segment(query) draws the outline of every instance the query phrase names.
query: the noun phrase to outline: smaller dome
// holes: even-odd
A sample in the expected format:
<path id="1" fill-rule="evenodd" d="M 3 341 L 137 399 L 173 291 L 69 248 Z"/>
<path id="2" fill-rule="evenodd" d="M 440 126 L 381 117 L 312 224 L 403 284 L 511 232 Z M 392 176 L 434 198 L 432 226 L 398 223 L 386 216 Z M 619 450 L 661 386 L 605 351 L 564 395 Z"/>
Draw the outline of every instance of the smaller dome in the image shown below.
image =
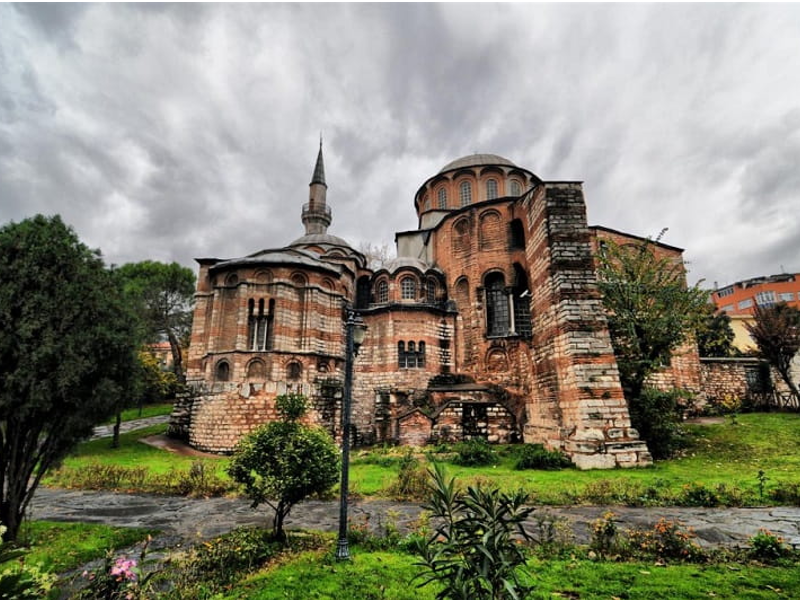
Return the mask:
<path id="1" fill-rule="evenodd" d="M 495 154 L 472 154 L 457 159 L 445 165 L 438 173 L 442 173 L 457 169 L 478 166 L 500 165 L 512 167 L 517 166 L 510 160 Z"/>
<path id="2" fill-rule="evenodd" d="M 420 273 L 424 273 L 430 270 L 440 271 L 439 269 L 428 264 L 424 261 L 418 258 L 410 257 L 397 257 L 386 264 L 384 268 L 392 275 L 402 268 L 412 268 L 417 269 Z"/>
<path id="3" fill-rule="evenodd" d="M 346 248 L 352 250 L 352 248 L 347 241 L 337 236 L 325 233 L 326 234 L 307 234 L 295 240 L 289 244 L 290 247 L 308 245 L 333 246 Z"/>

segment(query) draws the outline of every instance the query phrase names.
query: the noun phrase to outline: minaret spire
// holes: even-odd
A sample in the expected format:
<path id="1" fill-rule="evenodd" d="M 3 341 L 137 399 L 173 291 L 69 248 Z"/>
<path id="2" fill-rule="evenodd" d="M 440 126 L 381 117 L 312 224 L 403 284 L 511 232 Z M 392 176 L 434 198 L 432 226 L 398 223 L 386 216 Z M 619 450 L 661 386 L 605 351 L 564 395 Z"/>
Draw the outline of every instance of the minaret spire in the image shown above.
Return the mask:
<path id="1" fill-rule="evenodd" d="M 302 221 L 305 227 L 306 235 L 315 234 L 325 234 L 332 220 L 331 211 L 326 202 L 327 185 L 325 181 L 322 140 L 322 136 L 320 132 L 320 146 L 309 190 L 309 202 L 303 206 L 302 215 Z"/>
<path id="2" fill-rule="evenodd" d="M 327 186 L 325 180 L 324 166 L 323 155 L 323 150 L 322 146 L 323 144 L 322 135 L 320 132 L 320 142 L 318 155 L 311 183 L 312 185 L 318 183 Z"/>

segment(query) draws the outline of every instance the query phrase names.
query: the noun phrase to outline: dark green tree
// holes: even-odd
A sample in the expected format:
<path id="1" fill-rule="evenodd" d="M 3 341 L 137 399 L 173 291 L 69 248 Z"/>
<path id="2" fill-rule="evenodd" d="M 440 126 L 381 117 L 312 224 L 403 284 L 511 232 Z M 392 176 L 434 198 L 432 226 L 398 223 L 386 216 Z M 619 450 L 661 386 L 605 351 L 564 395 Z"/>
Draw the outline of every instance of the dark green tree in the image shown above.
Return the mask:
<path id="1" fill-rule="evenodd" d="M 323 429 L 302 424 L 298 421 L 306 411 L 306 398 L 298 394 L 289 394 L 276 397 L 276 407 L 282 419 L 260 427 L 241 440 L 236 449 L 227 472 L 236 481 L 244 485 L 254 508 L 264 502 L 274 509 L 273 532 L 277 540 L 286 541 L 283 524 L 292 507 L 298 502 L 311 495 L 326 492 L 339 480 L 339 453 L 331 436 Z"/>
<path id="2" fill-rule="evenodd" d="M 599 286 L 608 318 L 610 332 L 624 393 L 629 403 L 640 398 L 647 377 L 670 363 L 672 353 L 691 336 L 705 309 L 708 294 L 696 285 L 691 287 L 686 285 L 684 264 L 667 256 L 659 256 L 653 241 L 648 239 L 632 245 L 619 245 L 610 240 L 605 241 L 598 257 Z"/>
<path id="3" fill-rule="evenodd" d="M 705 357 L 729 357 L 737 353 L 732 343 L 735 335 L 731 325 L 731 318 L 723 311 L 718 312 L 714 304 L 706 304 L 696 326 L 695 334 L 700 356 Z"/>
<path id="4" fill-rule="evenodd" d="M 800 401 L 800 394 L 796 385 L 791 376 L 791 362 L 800 350 L 800 310 L 784 303 L 779 303 L 772 306 L 761 306 L 756 303 L 754 314 L 754 323 L 746 325 L 751 336 L 756 343 L 760 355 L 764 358 L 775 368 L 790 390 L 793 396 Z"/>
<path id="5" fill-rule="evenodd" d="M 125 282 L 125 289 L 140 316 L 145 328 L 145 337 L 148 342 L 154 342 L 166 338 L 170 345 L 173 359 L 173 369 L 180 382 L 184 381 L 182 349 L 187 343 L 191 328 L 193 297 L 195 290 L 195 276 L 191 270 L 175 262 L 168 264 L 152 261 L 144 261 L 137 263 L 128 263 L 116 270 Z"/>
<path id="6" fill-rule="evenodd" d="M 136 341 L 134 318 L 127 309 L 117 279 L 104 266 L 98 252 L 88 249 L 58 216 L 49 218 L 40 215 L 19 223 L 6 225 L 0 231 L 0 520 L 7 528 L 5 539 L 15 540 L 24 513 L 43 475 L 72 449 L 77 442 L 90 434 L 94 426 L 112 414 L 119 394 L 129 385 L 135 359 Z"/>

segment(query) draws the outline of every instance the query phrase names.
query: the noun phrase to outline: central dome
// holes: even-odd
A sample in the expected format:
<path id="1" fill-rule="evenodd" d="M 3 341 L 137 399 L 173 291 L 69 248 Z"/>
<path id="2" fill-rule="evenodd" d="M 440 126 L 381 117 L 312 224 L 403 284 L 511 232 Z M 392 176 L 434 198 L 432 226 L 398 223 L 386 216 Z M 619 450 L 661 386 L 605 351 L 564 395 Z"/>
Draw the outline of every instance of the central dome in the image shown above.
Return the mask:
<path id="1" fill-rule="evenodd" d="M 500 165 L 513 167 L 517 166 L 510 160 L 495 154 L 472 154 L 457 159 L 445 165 L 438 173 L 443 173 L 452 170 L 477 166 Z"/>

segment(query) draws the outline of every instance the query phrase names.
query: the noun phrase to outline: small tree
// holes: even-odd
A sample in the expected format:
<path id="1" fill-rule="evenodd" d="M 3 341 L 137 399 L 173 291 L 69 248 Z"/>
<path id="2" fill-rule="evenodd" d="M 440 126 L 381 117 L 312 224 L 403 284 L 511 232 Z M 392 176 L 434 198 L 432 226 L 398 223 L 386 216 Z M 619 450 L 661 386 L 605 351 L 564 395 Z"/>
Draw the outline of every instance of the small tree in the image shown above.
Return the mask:
<path id="1" fill-rule="evenodd" d="M 128 387 L 134 367 L 136 342 L 134 319 L 126 307 L 117 280 L 104 266 L 98 252 L 89 250 L 57 216 L 49 218 L 40 215 L 17 224 L 10 224 L 0 229 L 0 521 L 7 527 L 6 540 L 15 540 L 27 506 L 44 474 L 68 453 L 76 443 L 91 433 L 94 426 L 112 414 L 120 391 Z"/>
<path id="2" fill-rule="evenodd" d="M 521 581 L 520 574 L 526 562 L 526 555 L 518 541 L 532 539 L 522 526 L 534 511 L 533 507 L 525 506 L 530 497 L 521 491 L 511 494 L 502 493 L 495 489 L 469 487 L 464 493 L 456 490 L 454 479 L 447 480 L 442 465 L 434 463 L 430 501 L 425 507 L 441 523 L 429 538 L 416 541 L 416 550 L 422 559 L 417 565 L 425 568 L 426 573 L 417 577 L 423 580 L 420 587 L 436 581 L 443 587 L 436 596 L 437 600 L 492 600 L 524 598 L 531 589 Z"/>
<path id="3" fill-rule="evenodd" d="M 655 250 L 655 243 L 649 239 L 633 245 L 619 245 L 610 240 L 604 242 L 603 250 L 598 257 L 599 286 L 608 318 L 610 331 L 625 396 L 629 403 L 639 398 L 647 377 L 670 362 L 672 352 L 688 339 L 705 309 L 707 294 L 696 285 L 692 287 L 686 285 L 684 263 L 665 257 L 659 257 Z"/>
<path id="4" fill-rule="evenodd" d="M 733 343 L 735 335 L 731 325 L 731 318 L 723 311 L 718 311 L 712 303 L 706 305 L 696 326 L 695 335 L 697 340 L 700 357 L 729 357 L 736 353 Z"/>
<path id="5" fill-rule="evenodd" d="M 756 344 L 762 357 L 766 359 L 776 370 L 789 388 L 794 397 L 800 400 L 798 389 L 791 377 L 791 362 L 800 349 L 800 310 L 781 302 L 772 306 L 761 306 L 756 304 L 754 312 L 754 323 L 745 325 Z"/>
<path id="6" fill-rule="evenodd" d="M 298 421 L 306 411 L 306 398 L 299 394 L 289 394 L 276 397 L 276 408 L 281 418 L 257 429 L 240 441 L 227 471 L 234 480 L 244 485 L 255 509 L 260 503 L 267 503 L 274 511 L 273 530 L 276 540 L 285 541 L 286 537 L 283 526 L 286 517 L 296 503 L 311 495 L 326 492 L 337 482 L 339 471 L 339 455 L 335 443 L 329 434 L 321 428 L 303 425 Z"/>

